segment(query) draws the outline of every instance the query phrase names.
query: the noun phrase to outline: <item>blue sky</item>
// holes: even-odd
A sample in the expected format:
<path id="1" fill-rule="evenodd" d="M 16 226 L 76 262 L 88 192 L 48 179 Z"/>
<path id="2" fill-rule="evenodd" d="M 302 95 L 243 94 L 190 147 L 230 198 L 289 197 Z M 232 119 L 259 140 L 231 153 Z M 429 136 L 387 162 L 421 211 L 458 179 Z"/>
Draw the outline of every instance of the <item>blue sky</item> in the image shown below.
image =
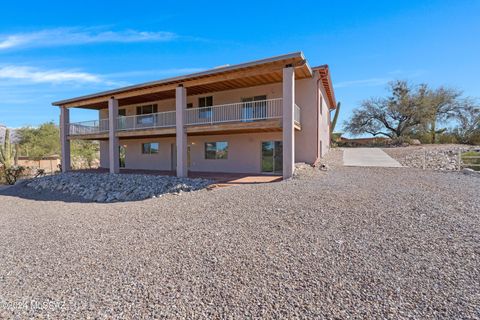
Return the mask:
<path id="1" fill-rule="evenodd" d="M 194 72 L 226 64 L 233 64 L 302 50 L 312 66 L 329 63 L 337 100 L 342 102 L 343 108 L 340 121 L 347 119 L 350 113 L 363 99 L 384 94 L 387 82 L 393 79 L 405 79 L 416 83 L 426 82 L 434 86 L 446 85 L 464 90 L 466 95 L 480 97 L 480 1 L 302 1 L 240 2 L 212 1 L 202 4 L 197 1 L 83 1 L 10 1 L 2 3 L 0 14 L 0 122 L 14 128 L 58 119 L 58 109 L 50 105 L 54 101 L 126 85 Z M 90 120 L 96 117 L 91 111 L 74 111 L 72 121 Z"/>

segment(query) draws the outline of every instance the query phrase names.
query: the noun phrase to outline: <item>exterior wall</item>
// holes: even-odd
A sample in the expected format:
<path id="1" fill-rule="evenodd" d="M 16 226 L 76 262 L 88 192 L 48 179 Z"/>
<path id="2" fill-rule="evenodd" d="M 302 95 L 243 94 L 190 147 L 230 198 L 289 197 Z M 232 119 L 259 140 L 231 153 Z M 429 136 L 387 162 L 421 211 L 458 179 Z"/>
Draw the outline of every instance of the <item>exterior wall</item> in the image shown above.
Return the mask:
<path id="1" fill-rule="evenodd" d="M 148 138 L 150 139 L 132 140 L 120 140 L 120 145 L 126 147 L 125 169 L 164 170 L 168 171 L 172 169 L 171 144 L 175 145 L 175 138 Z M 159 143 L 159 152 L 156 154 L 142 154 L 142 143 L 150 143 L 148 142 Z"/>
<path id="2" fill-rule="evenodd" d="M 301 108 L 301 131 L 296 131 L 295 136 L 295 161 L 299 162 L 314 163 L 318 157 L 322 157 L 329 151 L 330 145 L 330 114 L 326 99 L 326 95 L 321 84 L 317 88 L 317 78 L 313 77 L 296 81 L 296 104 Z"/>
<path id="3" fill-rule="evenodd" d="M 282 141 L 282 132 L 275 132 L 271 133 L 239 134 L 229 135 L 223 135 L 201 136 L 188 137 L 188 144 L 190 148 L 190 165 L 189 170 L 194 171 L 226 172 L 249 173 L 261 173 L 261 141 Z M 220 142 L 222 141 L 228 142 L 228 159 L 205 159 L 205 150 L 204 144 L 207 142 Z"/>
<path id="4" fill-rule="evenodd" d="M 274 132 L 272 133 L 242 134 L 222 135 L 200 136 L 190 136 L 187 138 L 190 151 L 189 171 L 220 172 L 251 173 L 261 173 L 261 141 L 282 141 L 282 136 L 281 132 Z M 171 170 L 172 166 L 172 154 L 171 145 L 175 143 L 175 138 L 151 138 L 145 139 L 120 140 L 120 145 L 126 147 L 126 154 L 125 169 L 131 169 L 160 170 Z M 228 159 L 205 159 L 205 142 L 221 142 L 223 141 L 228 142 Z M 159 142 L 159 154 L 146 155 L 141 153 L 141 144 L 148 142 Z M 108 150 L 108 141 L 105 147 L 101 145 L 101 167 L 108 168 Z"/>

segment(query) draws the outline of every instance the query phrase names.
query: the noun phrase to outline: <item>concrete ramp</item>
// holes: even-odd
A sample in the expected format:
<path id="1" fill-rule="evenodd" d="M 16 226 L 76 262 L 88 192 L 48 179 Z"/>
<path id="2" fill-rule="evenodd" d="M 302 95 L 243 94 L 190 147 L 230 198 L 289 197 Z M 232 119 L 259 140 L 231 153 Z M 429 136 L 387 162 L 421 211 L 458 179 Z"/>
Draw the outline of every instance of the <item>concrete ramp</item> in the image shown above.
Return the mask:
<path id="1" fill-rule="evenodd" d="M 372 167 L 401 167 L 400 163 L 391 157 L 379 148 L 345 148 L 343 154 L 343 158 L 344 166 Z"/>

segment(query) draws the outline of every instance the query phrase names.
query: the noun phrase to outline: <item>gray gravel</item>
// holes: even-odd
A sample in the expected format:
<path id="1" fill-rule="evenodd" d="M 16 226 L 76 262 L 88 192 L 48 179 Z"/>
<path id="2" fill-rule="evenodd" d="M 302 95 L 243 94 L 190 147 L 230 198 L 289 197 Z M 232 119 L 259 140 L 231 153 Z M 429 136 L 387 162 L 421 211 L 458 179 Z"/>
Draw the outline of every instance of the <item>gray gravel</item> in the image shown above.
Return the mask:
<path id="1" fill-rule="evenodd" d="M 50 317 L 55 318 L 154 318 L 341 318 L 480 318 L 480 177 L 454 172 L 435 172 L 404 168 L 339 168 L 319 171 L 306 178 L 271 184 L 238 186 L 162 197 L 143 201 L 111 204 L 81 203 L 79 199 L 33 191 L 29 188 L 17 187 L 2 191 L 0 197 L 0 318 Z"/>
<path id="2" fill-rule="evenodd" d="M 71 172 L 31 179 L 25 182 L 27 187 L 43 191 L 43 190 L 74 195 L 90 201 L 101 202 L 134 201 L 157 197 L 170 193 L 189 192 L 205 188 L 213 182 L 209 180 L 197 178 L 198 179 L 181 178 L 170 176 L 161 176 L 138 174 L 119 174 L 97 173 Z"/>

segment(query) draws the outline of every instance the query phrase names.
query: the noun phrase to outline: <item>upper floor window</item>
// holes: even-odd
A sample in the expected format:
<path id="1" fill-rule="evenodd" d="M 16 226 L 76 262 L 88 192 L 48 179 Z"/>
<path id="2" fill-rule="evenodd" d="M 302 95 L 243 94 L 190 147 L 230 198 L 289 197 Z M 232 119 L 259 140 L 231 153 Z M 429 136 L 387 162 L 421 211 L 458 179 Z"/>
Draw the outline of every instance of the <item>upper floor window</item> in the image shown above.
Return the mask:
<path id="1" fill-rule="evenodd" d="M 212 114 L 212 110 L 211 106 L 213 106 L 213 96 L 208 96 L 204 97 L 200 97 L 198 101 L 198 107 L 202 109 L 199 110 L 199 117 L 202 118 L 211 118 Z"/>
<path id="2" fill-rule="evenodd" d="M 137 117 L 137 121 L 136 121 L 138 125 L 146 125 L 144 126 L 154 125 L 155 121 L 155 118 L 153 114 L 158 112 L 158 108 L 157 104 L 151 104 L 153 105 L 149 105 L 137 106 L 136 111 Z"/>

